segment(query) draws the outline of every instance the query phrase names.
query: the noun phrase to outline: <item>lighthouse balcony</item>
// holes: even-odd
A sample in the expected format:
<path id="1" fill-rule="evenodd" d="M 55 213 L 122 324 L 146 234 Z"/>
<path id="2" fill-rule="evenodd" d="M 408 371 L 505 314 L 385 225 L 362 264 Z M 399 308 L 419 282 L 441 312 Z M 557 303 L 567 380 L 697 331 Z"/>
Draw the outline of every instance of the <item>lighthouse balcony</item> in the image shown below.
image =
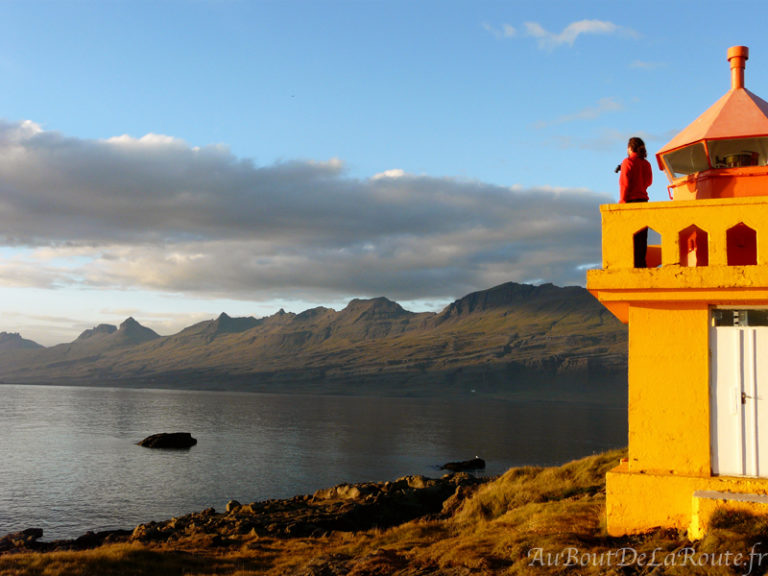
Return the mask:
<path id="1" fill-rule="evenodd" d="M 657 300 L 699 300 L 711 303 L 768 302 L 768 203 L 765 197 L 742 197 L 663 202 L 601 205 L 602 227 L 602 268 L 587 271 L 587 288 L 622 320 L 625 314 L 609 305 L 610 300 L 619 300 L 623 302 Z M 658 234 L 650 234 L 645 268 L 636 267 L 634 252 L 635 235 L 648 230 Z"/>

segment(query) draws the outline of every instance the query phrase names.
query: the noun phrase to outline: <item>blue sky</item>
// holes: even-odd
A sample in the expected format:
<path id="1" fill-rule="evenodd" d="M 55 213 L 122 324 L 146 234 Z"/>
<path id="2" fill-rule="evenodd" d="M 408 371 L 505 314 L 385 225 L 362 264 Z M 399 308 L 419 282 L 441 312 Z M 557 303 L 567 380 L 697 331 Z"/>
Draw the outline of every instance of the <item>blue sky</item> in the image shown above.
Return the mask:
<path id="1" fill-rule="evenodd" d="M 652 154 L 729 89 L 728 46 L 749 45 L 746 88 L 768 99 L 768 45 L 755 2 L 616 2 L 290 1 L 99 2 L 63 1 L 0 1 L 0 328 L 48 345 L 74 339 L 80 331 L 102 322 L 117 324 L 129 315 L 164 335 L 220 313 L 257 316 L 320 305 L 341 308 L 352 297 L 388 296 L 412 310 L 437 310 L 456 297 L 506 281 L 584 284 L 584 269 L 600 261 L 599 205 L 617 198 L 616 166 L 625 154 L 627 137 L 641 135 Z M 666 201 L 665 174 L 655 170 L 652 200 Z"/>

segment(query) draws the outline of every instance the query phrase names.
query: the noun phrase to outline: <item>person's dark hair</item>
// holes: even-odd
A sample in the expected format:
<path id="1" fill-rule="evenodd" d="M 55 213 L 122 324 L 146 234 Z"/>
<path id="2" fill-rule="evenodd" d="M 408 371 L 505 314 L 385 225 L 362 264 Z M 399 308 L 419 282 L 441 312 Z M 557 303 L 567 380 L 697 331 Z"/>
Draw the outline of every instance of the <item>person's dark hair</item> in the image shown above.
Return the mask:
<path id="1" fill-rule="evenodd" d="M 633 137 L 629 139 L 628 146 L 632 152 L 634 152 L 642 158 L 647 158 L 647 153 L 646 148 L 644 142 L 641 138 L 637 137 Z"/>

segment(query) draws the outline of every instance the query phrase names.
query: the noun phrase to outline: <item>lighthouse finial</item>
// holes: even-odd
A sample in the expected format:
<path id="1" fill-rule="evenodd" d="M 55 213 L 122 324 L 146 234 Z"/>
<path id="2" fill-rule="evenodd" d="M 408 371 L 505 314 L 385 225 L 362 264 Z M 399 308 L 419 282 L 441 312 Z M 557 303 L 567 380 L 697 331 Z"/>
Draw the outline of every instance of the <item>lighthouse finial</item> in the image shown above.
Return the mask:
<path id="1" fill-rule="evenodd" d="M 728 49 L 727 56 L 731 70 L 732 90 L 744 88 L 744 77 L 745 63 L 749 56 L 749 49 L 745 46 L 735 46 Z"/>

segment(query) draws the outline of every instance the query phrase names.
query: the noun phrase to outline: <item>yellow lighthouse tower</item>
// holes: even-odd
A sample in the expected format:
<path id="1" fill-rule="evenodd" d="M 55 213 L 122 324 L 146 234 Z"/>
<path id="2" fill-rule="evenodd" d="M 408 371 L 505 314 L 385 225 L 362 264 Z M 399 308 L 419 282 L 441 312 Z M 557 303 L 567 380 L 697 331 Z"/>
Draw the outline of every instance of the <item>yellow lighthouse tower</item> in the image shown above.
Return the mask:
<path id="1" fill-rule="evenodd" d="M 612 536 L 640 532 L 657 526 L 687 529 L 692 537 L 701 537 L 714 510 L 722 506 L 768 510 L 768 103 L 744 88 L 744 71 L 749 49 L 739 46 L 727 50 L 731 71 L 731 90 L 657 153 L 658 166 L 667 174 L 671 201 L 602 205 L 602 269 L 588 271 L 587 286 L 591 293 L 629 327 L 628 458 L 607 474 L 607 529 Z M 647 228 L 660 234 L 661 245 L 648 247 L 647 268 L 634 268 L 633 235 Z"/>

